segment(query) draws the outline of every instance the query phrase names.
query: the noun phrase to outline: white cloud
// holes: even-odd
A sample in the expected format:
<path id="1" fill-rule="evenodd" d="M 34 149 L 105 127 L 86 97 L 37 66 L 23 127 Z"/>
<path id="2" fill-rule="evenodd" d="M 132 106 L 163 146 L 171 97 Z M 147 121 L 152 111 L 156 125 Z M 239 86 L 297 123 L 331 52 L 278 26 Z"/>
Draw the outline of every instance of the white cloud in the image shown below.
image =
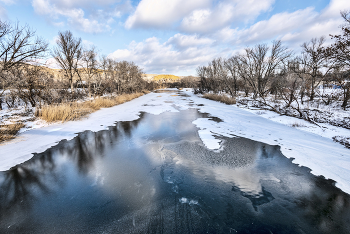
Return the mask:
<path id="1" fill-rule="evenodd" d="M 350 9 L 350 1 L 344 0 L 332 0 L 326 8 L 320 12 L 316 12 L 314 8 L 310 7 L 292 12 L 284 12 L 273 15 L 267 20 L 261 20 L 252 25 L 247 28 L 240 29 L 227 26 L 218 31 L 213 37 L 222 42 L 230 42 L 236 46 L 249 45 L 271 41 L 275 39 L 280 39 L 288 44 L 291 48 L 298 49 L 302 43 L 310 40 L 311 38 L 323 36 L 327 38 L 329 34 L 337 34 L 340 32 L 339 25 L 343 23 L 343 21 L 339 13 L 341 10 Z M 329 39 L 327 43 L 331 43 Z"/>
<path id="2" fill-rule="evenodd" d="M 41 0 L 44 1 L 49 2 L 49 4 L 61 9 L 66 8 L 64 9 L 79 8 L 90 8 L 98 6 L 98 7 L 105 6 L 114 5 L 112 4 L 118 3 L 121 1 L 119 0 L 99 0 L 98 2 L 94 0 L 49 0 Z M 12 0 L 8 0 L 6 1 L 10 1 Z"/>
<path id="3" fill-rule="evenodd" d="M 257 22 L 249 28 L 245 30 L 238 31 L 236 34 L 238 37 L 238 43 L 254 43 L 265 40 L 274 38 L 289 32 L 299 29 L 308 24 L 314 21 L 318 14 L 311 8 L 307 8 L 305 9 L 296 11 L 292 13 L 283 12 L 273 15 L 270 19 Z"/>
<path id="4" fill-rule="evenodd" d="M 135 11 L 127 20 L 125 24 L 126 28 L 130 29 L 131 28 L 149 27 L 156 28 L 164 28 L 172 25 L 190 13 L 194 10 L 205 7 L 209 7 L 211 0 L 173 0 L 169 1 L 149 0 L 141 0 Z"/>
<path id="5" fill-rule="evenodd" d="M 197 35 L 184 35 L 179 33 L 171 37 L 167 42 L 168 44 L 172 44 L 179 49 L 184 49 L 190 47 L 198 46 L 202 46 L 209 45 L 215 42 L 215 40 L 214 39 L 206 38 L 201 38 Z"/>
<path id="6" fill-rule="evenodd" d="M 82 40 L 82 45 L 85 47 L 89 48 L 95 45 L 94 44 L 94 43 L 90 41 L 86 40 Z"/>
<path id="7" fill-rule="evenodd" d="M 58 26 L 62 26 L 64 22 L 78 30 L 90 33 L 97 33 L 110 30 L 110 25 L 115 22 L 114 18 L 118 18 L 132 9 L 130 0 L 120 3 L 120 0 L 101 0 L 97 2 L 90 0 L 78 0 L 74 1 L 62 0 L 32 0 L 32 6 L 37 14 L 46 16 L 49 21 Z M 90 12 L 87 16 L 86 12 Z"/>
<path id="8" fill-rule="evenodd" d="M 129 29 L 134 28 L 162 28 L 179 29 L 182 31 L 192 33 L 205 33 L 212 32 L 226 26 L 236 22 L 247 22 L 257 17 L 262 12 L 269 10 L 275 0 L 247 0 L 243 1 L 239 0 L 191 0 L 193 1 L 183 0 L 162 1 L 156 0 L 142 0 L 137 7 L 135 11 L 127 20 L 124 26 Z"/>
<path id="9" fill-rule="evenodd" d="M 215 31 L 221 29 L 226 26 L 239 22 L 247 22 L 252 19 L 253 19 L 263 12 L 269 10 L 271 6 L 274 2 L 274 0 L 247 0 L 243 1 L 239 0 L 227 0 L 220 2 L 213 8 L 201 9 L 196 10 L 182 20 L 180 28 L 184 31 L 189 32 L 202 33 L 206 33 Z"/>
<path id="10" fill-rule="evenodd" d="M 176 45 L 175 39 L 185 35 L 176 35 L 168 40 L 170 41 L 164 43 L 160 43 L 159 39 L 155 37 L 149 38 L 142 42 L 136 42 L 134 41 L 130 43 L 128 49 L 119 49 L 109 55 L 109 57 L 118 60 L 123 60 L 132 61 L 144 68 L 146 73 L 173 73 L 181 75 L 182 74 L 191 74 L 195 75 L 195 70 L 198 65 L 206 64 L 209 61 L 214 57 L 219 55 L 219 52 L 215 49 L 209 46 L 197 47 L 197 43 L 190 43 L 186 45 L 188 47 L 179 52 L 170 42 L 174 42 Z M 202 43 L 203 41 L 197 40 L 199 44 L 204 45 L 209 42 Z M 184 36 L 189 41 L 193 40 L 193 38 Z"/>

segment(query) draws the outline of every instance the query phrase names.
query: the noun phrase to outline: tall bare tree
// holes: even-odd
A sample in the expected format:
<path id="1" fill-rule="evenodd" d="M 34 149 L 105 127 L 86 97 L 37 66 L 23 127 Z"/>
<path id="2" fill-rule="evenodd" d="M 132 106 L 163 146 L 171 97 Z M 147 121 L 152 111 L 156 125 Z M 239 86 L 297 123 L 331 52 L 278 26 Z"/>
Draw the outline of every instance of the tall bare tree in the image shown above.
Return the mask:
<path id="1" fill-rule="evenodd" d="M 342 35 L 331 35 L 332 39 L 335 39 L 335 43 L 328 47 L 326 51 L 328 56 L 335 60 L 337 66 L 345 70 L 343 75 L 337 77 L 338 84 L 342 87 L 343 91 L 343 101 L 342 106 L 345 110 L 350 99 L 350 11 L 341 11 L 341 15 L 345 22 L 345 23 L 342 27 Z"/>
<path id="2" fill-rule="evenodd" d="M 72 95 L 74 89 L 73 80 L 75 75 L 79 72 L 78 67 L 82 58 L 82 42 L 81 38 L 77 38 L 73 37 L 73 35 L 69 30 L 64 32 L 58 32 L 57 46 L 53 49 L 52 54 L 55 59 L 59 65 L 64 71 L 66 77 L 70 83 Z"/>
<path id="3" fill-rule="evenodd" d="M 325 78 L 333 68 L 332 64 L 330 62 L 329 57 L 325 51 L 324 44 L 325 40 L 324 36 L 319 38 L 314 38 L 309 41 L 304 43 L 301 45 L 302 49 L 302 55 L 296 59 L 299 64 L 297 71 L 296 69 L 297 74 L 304 74 L 305 79 L 309 82 L 310 97 L 310 101 L 313 101 L 315 96 L 315 90 L 319 85 Z"/>
<path id="4" fill-rule="evenodd" d="M 118 92 L 127 92 L 141 91 L 143 87 L 144 82 L 143 78 L 142 80 L 143 73 L 142 69 L 132 62 L 125 61 L 121 61 L 116 63 L 114 68 L 116 73 L 115 82 L 116 80 Z"/>
<path id="5" fill-rule="evenodd" d="M 281 41 L 277 40 L 279 41 L 274 41 L 271 48 L 265 44 L 261 44 L 257 45 L 253 48 L 246 48 L 244 54 L 237 55 L 237 71 L 240 76 L 241 77 L 246 80 L 248 84 L 252 87 L 255 97 L 258 95 L 262 97 L 267 93 L 269 88 L 268 84 L 275 75 L 280 66 L 286 63 L 293 53 L 286 47 L 282 45 Z"/>
<path id="6" fill-rule="evenodd" d="M 52 75 L 49 74 L 48 69 L 42 66 L 36 65 L 24 64 L 15 68 L 10 69 L 12 83 L 10 87 L 12 92 L 16 92 L 18 97 L 25 103 L 30 103 L 32 107 L 34 107 L 43 100 L 46 103 L 51 103 L 51 98 L 50 100 L 52 86 L 53 82 Z"/>
<path id="7" fill-rule="evenodd" d="M 83 74 L 87 83 L 88 89 L 88 93 L 89 97 L 91 97 L 92 89 L 91 84 L 94 78 L 98 73 L 98 68 L 99 64 L 98 64 L 96 48 L 94 47 L 93 47 L 89 49 L 85 49 L 83 52 L 82 59 L 82 64 Z"/>
<path id="8" fill-rule="evenodd" d="M 233 88 L 234 92 L 233 92 L 236 97 L 238 88 L 237 83 L 238 76 L 237 71 L 237 67 L 238 63 L 237 60 L 237 56 L 234 56 L 226 60 L 225 61 L 225 67 L 230 71 L 231 77 L 230 77 L 233 81 Z M 230 87 L 232 82 L 227 82 L 230 83 Z"/>
<path id="9" fill-rule="evenodd" d="M 231 94 L 231 96 L 234 96 L 234 90 L 233 90 L 231 85 L 229 85 L 228 74 L 228 70 L 226 66 L 223 58 L 217 58 L 209 62 L 208 66 L 204 66 L 200 67 L 197 68 L 197 73 L 201 80 L 200 81 L 200 86 L 201 92 L 212 91 L 216 93 L 224 90 Z"/>
<path id="10" fill-rule="evenodd" d="M 18 23 L 13 26 L 9 23 L 0 21 L 0 81 L 2 90 L 0 93 L 0 109 L 2 109 L 2 97 L 4 92 L 7 85 L 11 83 L 10 77 L 8 73 L 10 69 L 14 68 L 17 66 L 21 66 L 22 64 L 34 62 L 45 57 L 48 46 L 48 43 L 40 37 L 35 36 L 35 31 L 28 26 L 29 25 L 21 26 Z"/>

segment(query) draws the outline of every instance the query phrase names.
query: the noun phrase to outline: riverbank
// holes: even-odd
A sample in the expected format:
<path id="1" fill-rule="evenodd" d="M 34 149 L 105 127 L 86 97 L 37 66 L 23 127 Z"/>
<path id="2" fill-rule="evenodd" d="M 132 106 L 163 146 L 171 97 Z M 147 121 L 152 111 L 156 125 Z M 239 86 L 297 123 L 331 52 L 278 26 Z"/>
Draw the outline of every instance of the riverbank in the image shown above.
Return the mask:
<path id="1" fill-rule="evenodd" d="M 62 122 L 75 120 L 79 120 L 84 117 L 102 108 L 107 108 L 127 102 L 143 95 L 149 92 L 125 94 L 114 96 L 108 96 L 95 98 L 91 98 L 87 100 L 82 100 L 74 102 L 48 105 L 40 107 L 28 108 L 27 106 L 21 105 L 15 108 L 2 110 L 0 112 L 0 144 L 13 139 L 20 133 L 22 133 L 31 129 L 39 128 L 50 125 L 52 123 L 61 121 Z"/>
<path id="2" fill-rule="evenodd" d="M 94 112 L 85 119 L 52 125 L 45 127 L 30 130 L 20 134 L 18 138 L 0 146 L 0 170 L 4 171 L 15 165 L 30 159 L 34 152 L 40 153 L 64 139 L 69 140 L 75 137 L 77 133 L 87 130 L 96 131 L 103 130 L 112 125 L 117 121 L 131 121 L 139 118 L 140 112 L 145 112 L 156 115 L 168 111 L 175 112 L 192 108 L 197 108 L 200 112 L 209 114 L 215 117 L 217 121 L 211 121 L 206 117 L 197 119 L 193 123 L 197 126 L 199 135 L 204 145 L 211 150 L 220 150 L 225 144 L 214 136 L 219 135 L 230 137 L 242 137 L 272 145 L 279 145 L 283 154 L 289 158 L 294 158 L 294 163 L 310 168 L 315 175 L 322 175 L 335 181 L 337 187 L 350 194 L 350 151 L 332 140 L 312 133 L 300 130 L 294 127 L 274 122 L 268 119 L 240 108 L 201 98 L 193 94 L 190 88 L 180 91 L 171 88 L 165 92 L 150 93 L 123 104 Z"/>

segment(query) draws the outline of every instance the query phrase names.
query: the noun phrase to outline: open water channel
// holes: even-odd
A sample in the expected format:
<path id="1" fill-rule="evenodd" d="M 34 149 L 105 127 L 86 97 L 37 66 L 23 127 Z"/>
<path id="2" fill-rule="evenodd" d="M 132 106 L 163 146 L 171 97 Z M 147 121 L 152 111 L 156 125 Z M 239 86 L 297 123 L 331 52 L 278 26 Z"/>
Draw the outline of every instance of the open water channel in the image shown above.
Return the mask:
<path id="1" fill-rule="evenodd" d="M 5 172 L 0 172 L 0 233 L 252 233 L 350 233 L 350 196 L 335 187 L 333 181 L 312 175 L 308 168 L 298 166 L 281 154 L 278 146 L 273 146 L 243 138 L 234 137 L 230 138 L 217 136 L 222 140 L 222 147 L 215 151 L 206 149 L 199 137 L 198 130 L 192 122 L 199 118 L 208 118 L 208 122 L 222 120 L 200 113 L 195 108 L 176 112 L 168 112 L 158 115 L 141 113 L 138 120 L 127 122 L 119 122 L 105 130 L 97 132 L 86 131 L 69 141 L 62 141 L 56 146 L 36 155 L 32 159 Z"/>

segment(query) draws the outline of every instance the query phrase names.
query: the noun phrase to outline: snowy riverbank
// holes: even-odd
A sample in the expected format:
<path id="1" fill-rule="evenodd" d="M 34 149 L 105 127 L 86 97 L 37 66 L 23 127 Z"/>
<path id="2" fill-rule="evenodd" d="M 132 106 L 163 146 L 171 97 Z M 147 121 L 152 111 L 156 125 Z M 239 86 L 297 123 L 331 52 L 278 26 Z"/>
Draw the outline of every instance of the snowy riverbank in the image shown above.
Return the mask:
<path id="1" fill-rule="evenodd" d="M 78 133 L 86 130 L 97 131 L 102 130 L 118 121 L 130 121 L 138 118 L 138 114 L 142 111 L 154 114 L 159 114 L 166 111 L 175 111 L 191 108 L 197 108 L 202 112 L 208 113 L 223 120 L 223 122 L 215 122 L 203 117 L 192 122 L 199 128 L 199 135 L 206 146 L 210 149 L 215 150 L 221 148 L 221 142 L 213 136 L 220 135 L 232 137 L 239 136 L 273 145 L 280 145 L 282 153 L 288 158 L 296 158 L 293 162 L 310 168 L 315 175 L 320 175 L 337 181 L 336 185 L 344 191 L 350 194 L 350 150 L 339 144 L 332 141 L 331 137 L 332 127 L 327 131 L 319 130 L 308 123 L 296 124 L 296 122 L 303 121 L 295 118 L 277 115 L 268 111 L 254 110 L 246 110 L 201 98 L 193 94 L 190 89 L 180 92 L 188 96 L 177 96 L 173 93 L 151 93 L 123 104 L 110 108 L 103 109 L 92 114 L 87 118 L 80 121 L 54 124 L 44 127 L 32 129 L 22 133 L 14 140 L 0 146 L 0 170 L 4 171 L 15 165 L 23 162 L 31 158 L 33 152 L 41 152 L 54 145 L 63 139 L 71 139 Z M 334 127 L 335 131 L 342 131 L 341 135 L 350 135 L 350 131 L 346 129 L 340 130 Z"/>

